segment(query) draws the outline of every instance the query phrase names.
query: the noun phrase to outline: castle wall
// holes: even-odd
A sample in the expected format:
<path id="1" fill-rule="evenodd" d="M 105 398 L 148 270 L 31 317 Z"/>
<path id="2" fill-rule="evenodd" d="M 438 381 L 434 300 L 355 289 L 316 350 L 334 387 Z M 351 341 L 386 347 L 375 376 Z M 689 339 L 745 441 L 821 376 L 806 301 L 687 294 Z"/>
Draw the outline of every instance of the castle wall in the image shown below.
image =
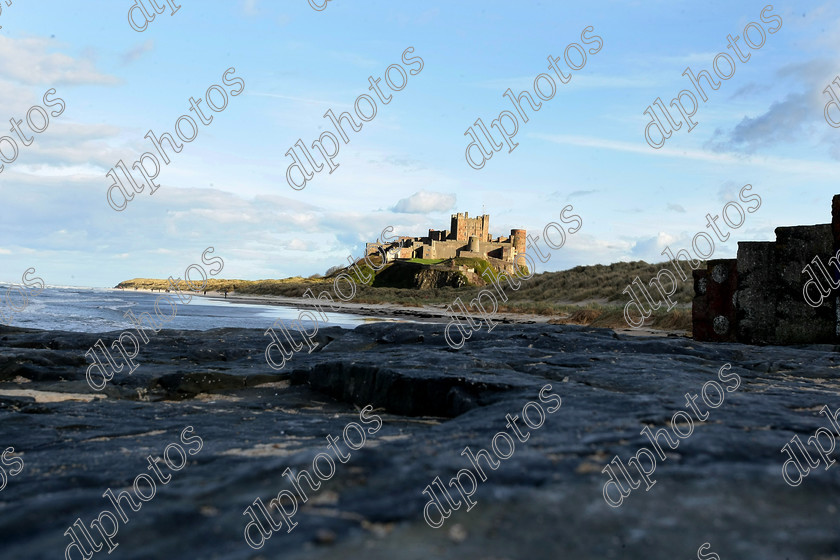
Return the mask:
<path id="1" fill-rule="evenodd" d="M 708 261 L 706 269 L 693 270 L 695 294 L 692 310 L 693 333 L 696 340 L 723 342 L 735 342 L 737 335 L 737 316 L 735 296 L 738 284 L 738 261 L 734 259 L 717 259 Z"/>
<path id="2" fill-rule="evenodd" d="M 828 297 L 819 308 L 814 308 L 807 304 L 803 296 L 803 288 L 805 278 L 802 272 L 815 256 L 825 263 L 832 254 L 833 238 L 830 224 L 813 226 L 776 227 L 775 260 L 778 273 L 776 286 L 778 291 L 775 338 L 775 344 L 832 342 L 834 338 L 834 298 Z"/>
<path id="3" fill-rule="evenodd" d="M 432 253 L 434 256 L 430 258 L 441 259 L 457 258 L 459 250 L 466 248 L 465 242 L 460 241 L 449 240 L 445 241 L 434 242 L 433 247 L 434 249 Z"/>
<path id="4" fill-rule="evenodd" d="M 776 288 L 776 261 L 775 242 L 739 242 L 738 247 L 737 259 L 739 270 L 737 297 L 737 336 L 739 340 L 747 340 L 759 344 L 769 344 L 775 337 L 775 317 L 778 294 Z"/>
<path id="5" fill-rule="evenodd" d="M 486 241 L 488 242 L 480 242 L 478 252 L 484 255 L 504 260 L 513 260 L 512 251 L 512 243 Z"/>
<path id="6" fill-rule="evenodd" d="M 731 341 L 753 344 L 799 344 L 830 343 L 838 341 L 838 302 L 836 297 L 826 297 L 817 308 L 808 305 L 803 296 L 803 288 L 808 277 L 802 270 L 816 259 L 825 264 L 834 253 L 835 233 L 840 233 L 840 229 L 830 224 L 808 226 L 780 227 L 775 230 L 776 238 L 774 242 L 739 242 L 737 260 L 709 260 L 706 270 L 694 270 L 695 290 L 692 312 L 694 338 L 698 340 Z M 835 217 L 840 219 L 840 204 L 835 196 Z"/>

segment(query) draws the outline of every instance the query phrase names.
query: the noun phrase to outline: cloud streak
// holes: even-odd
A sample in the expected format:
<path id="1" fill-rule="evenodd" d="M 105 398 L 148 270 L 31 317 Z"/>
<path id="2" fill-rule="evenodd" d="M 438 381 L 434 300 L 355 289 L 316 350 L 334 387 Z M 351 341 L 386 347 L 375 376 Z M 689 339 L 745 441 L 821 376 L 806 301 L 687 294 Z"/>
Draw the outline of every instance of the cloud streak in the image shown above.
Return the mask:
<path id="1" fill-rule="evenodd" d="M 720 153 L 702 150 L 689 150 L 666 148 L 655 150 L 646 145 L 585 136 L 563 135 L 531 134 L 529 136 L 558 144 L 639 154 L 654 158 L 661 157 L 710 162 L 726 165 L 755 166 L 787 173 L 794 173 L 823 176 L 836 176 L 840 171 L 840 165 L 831 162 L 775 157 L 753 156 L 744 156 L 740 154 L 732 154 Z"/>

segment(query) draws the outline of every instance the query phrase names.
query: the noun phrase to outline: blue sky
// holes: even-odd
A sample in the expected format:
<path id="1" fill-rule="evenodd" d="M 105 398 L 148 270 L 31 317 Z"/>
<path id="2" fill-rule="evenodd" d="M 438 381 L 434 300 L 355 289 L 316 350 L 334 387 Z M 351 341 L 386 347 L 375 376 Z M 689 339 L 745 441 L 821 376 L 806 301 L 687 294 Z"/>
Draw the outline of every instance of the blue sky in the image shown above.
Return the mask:
<path id="1" fill-rule="evenodd" d="M 0 175 L 0 281 L 17 282 L 29 266 L 50 285 L 111 286 L 127 278 L 179 276 L 210 245 L 225 259 L 224 276 L 249 279 L 310 275 L 357 255 L 389 224 L 405 236 L 448 227 L 451 212 L 490 213 L 490 233 L 507 236 L 511 227 L 539 231 L 571 203 L 585 226 L 544 267 L 544 271 L 624 260 L 660 261 L 663 247 L 688 248 L 696 231 L 707 231 L 705 214 L 717 214 L 748 182 L 762 198 L 762 207 L 716 249 L 715 257 L 734 257 L 738 241 L 771 239 L 776 226 L 830 222 L 830 202 L 840 170 L 840 133 L 823 120 L 824 90 L 840 70 L 840 6 L 826 2 L 774 3 L 783 24 L 731 77 L 698 108 L 694 131 L 677 130 L 660 151 L 650 148 L 644 140 L 645 110 L 658 96 L 666 102 L 691 85 L 682 70 L 711 70 L 715 54 L 727 51 L 727 34 L 741 35 L 748 22 L 758 22 L 766 2 L 598 1 L 579 3 L 528 1 L 391 2 L 374 0 L 331 0 L 324 11 L 313 10 L 305 0 L 183 0 L 176 15 L 167 8 L 140 34 L 126 23 L 130 0 L 18 0 L 0 12 L 0 120 L 19 119 L 53 87 L 67 107 Z M 232 66 L 246 87 L 160 172 L 158 191 L 138 193 L 122 213 L 106 204 L 107 172 L 121 159 L 130 164 L 151 148 L 145 132 L 172 133 L 176 119 Z M 287 152 L 299 138 L 309 144 L 331 126 L 323 113 L 350 111 L 357 96 L 368 91 L 368 76 L 380 77 L 410 46 L 425 64 L 400 92 L 340 148 L 335 173 L 321 172 L 300 192 L 286 184 Z M 466 131 L 479 117 L 488 125 L 504 110 L 513 110 L 503 91 L 531 89 L 534 77 L 548 71 L 547 56 L 560 57 L 588 25 L 605 43 L 554 97 L 520 124 L 513 153 L 503 149 L 477 171 L 465 164 Z"/>

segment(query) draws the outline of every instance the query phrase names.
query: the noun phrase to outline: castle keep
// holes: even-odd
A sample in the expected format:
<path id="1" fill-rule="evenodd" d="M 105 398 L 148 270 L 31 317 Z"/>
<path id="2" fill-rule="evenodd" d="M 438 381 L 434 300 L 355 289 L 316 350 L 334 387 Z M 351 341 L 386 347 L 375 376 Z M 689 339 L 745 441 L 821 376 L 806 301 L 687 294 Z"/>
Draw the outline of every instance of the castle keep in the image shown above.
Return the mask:
<path id="1" fill-rule="evenodd" d="M 366 243 L 366 255 L 385 254 L 387 263 L 399 259 L 448 259 L 458 257 L 476 257 L 491 261 L 503 270 L 512 270 L 515 256 L 526 251 L 526 229 L 512 229 L 509 237 L 499 237 L 492 240 L 489 230 L 489 215 L 485 214 L 471 219 L 467 213 L 458 213 L 451 216 L 450 230 L 436 230 L 430 229 L 426 237 L 415 237 L 401 236 L 398 241 L 390 243 Z"/>

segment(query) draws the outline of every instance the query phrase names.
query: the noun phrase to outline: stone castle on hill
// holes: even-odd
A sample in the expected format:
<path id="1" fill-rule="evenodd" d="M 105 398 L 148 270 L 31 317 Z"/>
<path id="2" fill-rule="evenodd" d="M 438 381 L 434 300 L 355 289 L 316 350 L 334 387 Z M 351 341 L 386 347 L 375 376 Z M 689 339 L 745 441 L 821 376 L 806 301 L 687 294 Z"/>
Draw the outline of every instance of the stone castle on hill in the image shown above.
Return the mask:
<path id="1" fill-rule="evenodd" d="M 458 257 L 476 257 L 490 261 L 502 270 L 512 271 L 515 256 L 526 251 L 526 229 L 512 229 L 509 237 L 499 237 L 492 240 L 489 230 L 489 215 L 485 214 L 471 219 L 467 213 L 458 213 L 451 216 L 451 230 L 437 230 L 429 229 L 427 236 L 421 237 L 400 236 L 399 241 L 388 243 L 366 243 L 366 255 L 375 255 L 384 252 L 387 262 L 402 259 L 448 259 Z"/>

